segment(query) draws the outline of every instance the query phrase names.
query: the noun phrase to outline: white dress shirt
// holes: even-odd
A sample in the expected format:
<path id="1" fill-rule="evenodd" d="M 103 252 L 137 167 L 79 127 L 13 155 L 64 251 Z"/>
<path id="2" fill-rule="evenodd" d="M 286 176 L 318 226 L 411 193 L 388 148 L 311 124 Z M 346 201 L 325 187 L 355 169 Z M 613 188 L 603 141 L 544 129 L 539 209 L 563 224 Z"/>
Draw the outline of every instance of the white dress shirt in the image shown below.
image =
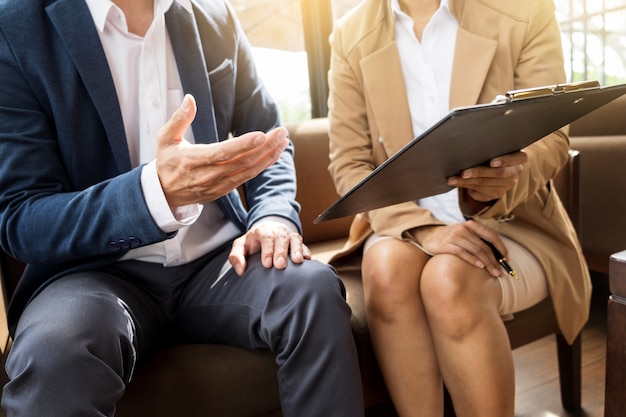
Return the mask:
<path id="1" fill-rule="evenodd" d="M 447 0 L 442 0 L 439 8 L 423 30 L 421 42 L 416 38 L 413 20 L 401 10 L 398 0 L 392 0 L 391 4 L 395 19 L 395 34 L 397 47 L 401 62 L 407 93 L 414 137 L 418 136 L 446 115 L 449 111 L 449 102 L 452 68 L 458 25 L 456 18 L 450 12 Z M 459 206 L 458 191 L 454 189 L 449 192 L 418 200 L 420 206 L 429 209 L 438 220 L 448 223 L 454 223 L 465 221 Z"/>
<path id="2" fill-rule="evenodd" d="M 180 207 L 172 212 L 166 200 L 157 175 L 155 159 L 158 132 L 180 105 L 184 95 L 179 75 L 165 23 L 164 14 L 174 1 L 182 5 L 188 12 L 192 12 L 190 1 L 186 0 L 154 0 L 154 19 L 144 38 L 129 32 L 124 14 L 111 0 L 86 0 L 102 43 L 110 67 L 119 101 L 132 164 L 136 166 L 146 163 L 142 170 L 142 186 L 147 205 L 155 221 L 164 232 L 179 231 L 175 237 L 162 242 L 130 250 L 123 258 L 160 263 L 167 266 L 187 263 L 232 240 L 241 233 L 237 226 L 225 217 L 215 202 Z M 193 133 L 190 127 L 184 138 L 193 143 Z"/>

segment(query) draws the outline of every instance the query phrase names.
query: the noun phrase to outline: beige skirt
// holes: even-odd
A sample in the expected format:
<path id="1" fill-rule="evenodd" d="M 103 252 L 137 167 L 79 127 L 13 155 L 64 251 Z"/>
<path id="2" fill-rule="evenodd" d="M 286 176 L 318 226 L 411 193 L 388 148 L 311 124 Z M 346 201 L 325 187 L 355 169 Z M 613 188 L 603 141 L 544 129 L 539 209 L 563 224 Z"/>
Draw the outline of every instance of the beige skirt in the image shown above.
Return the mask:
<path id="1" fill-rule="evenodd" d="M 549 295 L 549 291 L 544 272 L 538 260 L 524 247 L 507 237 L 501 236 L 504 243 L 507 248 L 508 252 L 507 260 L 516 273 L 519 279 L 514 279 L 508 276 L 504 277 L 498 279 L 501 291 L 501 303 L 499 307 L 499 312 L 504 320 L 509 319 L 513 313 L 521 311 L 530 307 L 538 303 L 544 299 Z M 373 234 L 366 241 L 363 251 L 365 252 L 375 243 L 384 239 L 391 239 L 391 237 Z"/>

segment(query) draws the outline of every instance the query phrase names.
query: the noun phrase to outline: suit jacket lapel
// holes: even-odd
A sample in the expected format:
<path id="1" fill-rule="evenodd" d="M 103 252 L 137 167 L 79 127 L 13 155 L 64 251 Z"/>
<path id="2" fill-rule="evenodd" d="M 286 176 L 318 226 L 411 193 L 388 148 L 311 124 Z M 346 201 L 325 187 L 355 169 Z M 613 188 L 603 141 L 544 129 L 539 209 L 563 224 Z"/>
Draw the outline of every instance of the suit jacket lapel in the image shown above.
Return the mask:
<path id="1" fill-rule="evenodd" d="M 217 131 L 207 67 L 202 51 L 201 39 L 193 15 L 186 11 L 178 2 L 174 1 L 170 9 L 165 15 L 165 20 L 175 56 L 184 91 L 193 95 L 197 101 L 198 112 L 192 126 L 196 142 L 209 143 L 219 141 Z"/>
<path id="2" fill-rule="evenodd" d="M 102 68 L 108 68 L 108 63 L 88 8 L 84 1 L 60 0 L 50 5 L 46 10 L 57 31 L 63 40 L 80 76 L 83 81 L 100 117 L 112 148 L 117 165 L 121 171 L 131 170 L 131 163 L 127 145 L 123 121 L 113 80 L 109 70 L 103 72 Z M 70 90 L 67 94 L 73 94 Z"/>
<path id="3" fill-rule="evenodd" d="M 183 8 L 178 2 L 174 1 L 171 7 L 165 15 L 165 21 L 177 64 L 182 85 L 185 92 L 193 95 L 196 100 L 198 111 L 192 125 L 194 136 L 196 143 L 210 143 L 219 141 L 207 66 L 204 58 L 201 38 L 193 15 Z M 237 205 L 241 206 L 237 191 L 233 189 L 231 193 L 218 199 L 217 203 L 224 213 L 237 224 L 243 225 L 231 200 L 238 201 Z"/>

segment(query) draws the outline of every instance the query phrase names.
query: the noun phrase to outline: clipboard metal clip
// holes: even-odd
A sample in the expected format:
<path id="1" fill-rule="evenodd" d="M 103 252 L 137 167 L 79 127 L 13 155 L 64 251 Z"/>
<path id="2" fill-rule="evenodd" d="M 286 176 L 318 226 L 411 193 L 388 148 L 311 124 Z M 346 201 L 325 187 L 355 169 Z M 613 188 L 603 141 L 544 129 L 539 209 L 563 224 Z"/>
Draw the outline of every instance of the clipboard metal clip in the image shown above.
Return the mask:
<path id="1" fill-rule="evenodd" d="M 595 80 L 591 81 L 583 81 L 571 83 L 559 84 L 551 86 L 546 86 L 534 88 L 514 90 L 508 92 L 504 95 L 499 97 L 498 102 L 505 102 L 510 103 L 516 101 L 540 97 L 551 96 L 559 94 L 564 94 L 572 92 L 600 88 L 600 83 Z"/>

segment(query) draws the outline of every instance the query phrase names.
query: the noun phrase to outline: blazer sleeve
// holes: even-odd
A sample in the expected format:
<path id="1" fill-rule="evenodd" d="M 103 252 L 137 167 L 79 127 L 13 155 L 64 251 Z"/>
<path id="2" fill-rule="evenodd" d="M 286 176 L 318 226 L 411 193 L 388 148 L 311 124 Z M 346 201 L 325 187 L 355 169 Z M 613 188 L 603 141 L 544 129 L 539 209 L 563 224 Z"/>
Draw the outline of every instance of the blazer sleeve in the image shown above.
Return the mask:
<path id="1" fill-rule="evenodd" d="M 560 31 L 554 13 L 554 4 L 547 0 L 529 1 L 530 7 L 529 21 L 527 35 L 524 41 L 515 70 L 515 88 L 519 89 L 563 83 L 566 81 Z M 524 149 L 528 156 L 528 164 L 521 176 L 517 185 L 508 192 L 492 206 L 480 213 L 478 217 L 489 218 L 507 216 L 518 206 L 526 201 L 539 190 L 545 187 L 567 162 L 569 146 L 568 127 L 566 126 L 536 142 Z"/>

